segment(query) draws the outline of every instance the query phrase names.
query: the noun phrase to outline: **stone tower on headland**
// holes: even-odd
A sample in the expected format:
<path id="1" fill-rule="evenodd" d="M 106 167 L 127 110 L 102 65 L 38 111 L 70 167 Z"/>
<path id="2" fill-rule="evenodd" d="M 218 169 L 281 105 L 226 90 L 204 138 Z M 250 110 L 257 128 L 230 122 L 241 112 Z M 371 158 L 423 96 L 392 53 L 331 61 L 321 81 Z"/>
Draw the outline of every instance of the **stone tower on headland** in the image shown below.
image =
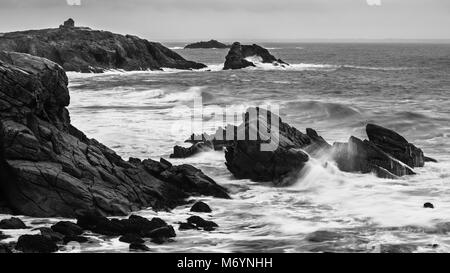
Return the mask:
<path id="1" fill-rule="evenodd" d="M 73 19 L 71 18 L 69 18 L 69 19 L 65 21 L 63 25 L 60 25 L 60 28 L 73 28 L 75 27 L 75 23 Z"/>

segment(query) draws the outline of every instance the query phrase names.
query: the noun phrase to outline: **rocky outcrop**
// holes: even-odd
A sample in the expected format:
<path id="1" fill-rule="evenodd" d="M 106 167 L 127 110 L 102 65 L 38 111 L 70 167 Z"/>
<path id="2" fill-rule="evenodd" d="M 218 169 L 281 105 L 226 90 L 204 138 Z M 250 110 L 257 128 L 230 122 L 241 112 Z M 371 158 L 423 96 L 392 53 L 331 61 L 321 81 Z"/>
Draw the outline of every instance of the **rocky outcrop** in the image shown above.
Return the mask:
<path id="1" fill-rule="evenodd" d="M 90 212 L 106 215 L 123 215 L 135 210 L 147 207 L 158 209 L 169 209 L 183 202 L 184 198 L 193 195 L 208 195 L 225 198 L 229 197 L 225 189 L 218 185 L 199 170 L 190 165 L 173 166 L 167 161 L 139 160 L 125 161 L 113 151 L 94 139 L 90 139 L 70 124 L 70 117 L 67 109 L 70 99 L 67 87 L 68 81 L 63 68 L 48 60 L 26 54 L 0 52 L 0 166 L 1 170 L 0 191 L 4 200 L 15 213 L 39 217 L 51 217 L 56 216 L 73 217 L 81 213 Z"/>
<path id="2" fill-rule="evenodd" d="M 46 58 L 61 65 L 66 71 L 87 72 L 102 72 L 109 69 L 138 70 L 159 70 L 163 68 L 188 69 L 198 69 L 207 67 L 203 64 L 186 60 L 178 54 L 158 43 L 152 42 L 133 36 L 116 34 L 109 32 L 74 26 L 74 22 L 69 19 L 59 28 L 4 33 L 0 38 L 0 50 L 25 53 Z"/>
<path id="3" fill-rule="evenodd" d="M 333 147 L 334 149 L 334 157 L 340 169 L 346 171 L 367 173 L 372 172 L 383 178 L 395 178 L 399 176 L 410 175 L 416 174 L 412 169 L 418 167 L 423 167 L 427 161 L 437 162 L 435 160 L 424 156 L 423 151 L 407 141 L 404 137 L 389 129 L 369 123 L 366 127 L 366 132 L 369 140 L 361 140 L 355 137 L 351 137 L 348 143 L 335 143 Z"/>
<path id="4" fill-rule="evenodd" d="M 211 40 L 209 41 L 203 41 L 186 45 L 184 48 L 187 49 L 211 49 L 215 48 L 219 49 L 230 48 L 230 46 L 223 43 L 219 42 L 216 40 Z"/>
<path id="5" fill-rule="evenodd" d="M 245 130 L 245 140 L 234 140 L 225 150 L 226 165 L 228 169 L 236 178 L 264 182 L 273 182 L 278 185 L 284 185 L 289 184 L 295 180 L 309 158 L 308 151 L 312 154 L 325 149 L 329 149 L 330 145 L 324 140 L 312 129 L 308 129 L 306 134 L 303 133 L 283 122 L 281 118 L 264 109 L 257 108 L 255 109 L 249 109 L 244 115 L 244 122 L 235 131 Z M 274 149 L 265 149 L 261 145 L 268 145 L 268 142 L 274 143 Z M 255 140 L 250 140 L 250 131 L 257 132 Z M 278 126 L 273 124 L 273 119 L 278 120 Z"/>
<path id="6" fill-rule="evenodd" d="M 373 173 L 382 178 L 396 178 L 400 176 L 411 175 L 415 174 L 411 168 L 397 159 L 388 154 L 373 143 L 367 140 L 362 140 L 352 136 L 347 143 L 335 143 L 333 146 L 333 150 L 332 157 L 336 162 L 340 170 L 348 172 Z"/>
<path id="7" fill-rule="evenodd" d="M 295 181 L 303 168 L 310 158 L 327 158 L 336 162 L 339 169 L 346 172 L 373 173 L 380 177 L 394 179 L 402 176 L 415 174 L 413 167 L 423 167 L 427 159 L 421 150 L 393 131 L 373 124 L 368 124 L 366 129 L 369 140 L 362 140 L 352 136 L 347 143 L 340 143 L 328 144 L 315 130 L 308 128 L 305 134 L 283 122 L 280 118 L 269 111 L 258 108 L 250 108 L 244 115 L 244 122 L 238 126 L 229 126 L 225 129 L 220 129 L 213 135 L 204 134 L 200 136 L 192 135 L 188 142 L 194 143 L 191 148 L 183 148 L 194 154 L 202 151 L 196 148 L 202 145 L 218 150 L 226 146 L 225 153 L 226 165 L 229 171 L 238 179 L 248 179 L 261 182 L 273 182 L 277 185 L 287 185 Z M 267 145 L 269 141 L 275 143 L 275 148 L 269 151 L 261 149 L 261 145 Z M 249 130 L 258 133 L 253 139 L 249 137 Z M 244 137 L 237 139 L 239 132 L 245 132 Z M 234 135 L 236 139 L 227 139 L 226 135 Z M 274 121 L 278 120 L 278 126 L 272 126 Z M 187 151 L 184 155 L 190 155 Z"/>
<path id="8" fill-rule="evenodd" d="M 252 67 L 256 66 L 253 60 L 257 60 L 262 63 L 270 63 L 277 66 L 284 66 L 289 65 L 280 59 L 275 58 L 268 50 L 260 46 L 255 44 L 251 45 L 242 45 L 238 42 L 235 42 L 231 47 L 226 57 L 226 60 L 224 66 L 224 70 L 235 69 L 240 69 L 248 67 Z M 251 58 L 252 60 L 247 59 Z"/>
<path id="9" fill-rule="evenodd" d="M 58 247 L 55 242 L 54 242 L 50 239 L 41 235 L 23 235 L 19 237 L 19 238 L 15 248 L 20 251 L 24 253 L 50 253 L 58 251 Z"/>
<path id="10" fill-rule="evenodd" d="M 372 124 L 368 124 L 366 128 L 367 135 L 370 141 L 371 142 L 385 152 L 391 156 L 399 160 L 405 164 L 412 168 L 417 167 L 423 167 L 425 163 L 425 158 L 422 150 L 410 143 L 403 137 L 397 133 L 391 130 Z"/>

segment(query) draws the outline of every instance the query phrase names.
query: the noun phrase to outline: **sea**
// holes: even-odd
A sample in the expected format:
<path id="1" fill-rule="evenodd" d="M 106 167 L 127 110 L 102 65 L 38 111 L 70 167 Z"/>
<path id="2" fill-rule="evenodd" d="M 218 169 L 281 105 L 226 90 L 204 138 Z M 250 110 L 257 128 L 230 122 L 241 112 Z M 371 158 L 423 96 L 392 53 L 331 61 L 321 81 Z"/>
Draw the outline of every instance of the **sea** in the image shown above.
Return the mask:
<path id="1" fill-rule="evenodd" d="M 450 252 L 450 122 L 450 44 L 345 43 L 262 43 L 272 54 L 291 65 L 284 67 L 258 63 L 256 67 L 239 70 L 222 71 L 227 49 L 183 49 L 183 44 L 171 43 L 166 45 L 187 59 L 207 64 L 207 68 L 195 71 L 164 69 L 160 71 L 112 71 L 102 74 L 69 73 L 71 102 L 69 108 L 72 124 L 88 135 L 113 149 L 124 158 L 165 158 L 176 164 L 192 164 L 229 190 L 232 200 L 226 200 L 208 197 L 196 197 L 191 199 L 204 201 L 211 206 L 213 212 L 201 216 L 217 223 L 220 227 L 213 232 L 196 231 L 178 231 L 173 242 L 161 245 L 147 243 L 152 252 L 280 252 L 287 253 L 310 252 Z M 379 178 L 371 174 L 340 172 L 333 162 L 326 164 L 317 158 L 309 161 L 297 183 L 287 187 L 236 179 L 226 168 L 224 153 L 220 151 L 205 152 L 186 159 L 169 159 L 173 146 L 178 145 L 189 146 L 184 142 L 192 132 L 214 132 L 218 125 L 213 109 L 239 112 L 248 106 L 276 105 L 282 120 L 304 132 L 306 128 L 313 128 L 330 143 L 347 141 L 351 135 L 366 139 L 365 126 L 370 122 L 395 130 L 424 151 L 425 155 L 436 159 L 439 163 L 426 163 L 426 167 L 414 169 L 418 174 L 393 180 Z M 61 252 L 128 252 L 128 245 L 113 238 L 89 234 L 93 242 L 84 244 L 70 244 Z M 187 204 L 168 212 L 158 212 L 148 209 L 134 213 L 148 218 L 159 217 L 176 227 L 192 214 Z M 48 226 L 62 219 L 42 219 L 21 217 L 30 227 Z M 192 114 L 200 99 L 205 114 L 196 121 Z M 19 235 L 36 231 L 3 231 L 16 239 Z M 428 201 L 436 208 L 427 210 L 423 206 Z"/>

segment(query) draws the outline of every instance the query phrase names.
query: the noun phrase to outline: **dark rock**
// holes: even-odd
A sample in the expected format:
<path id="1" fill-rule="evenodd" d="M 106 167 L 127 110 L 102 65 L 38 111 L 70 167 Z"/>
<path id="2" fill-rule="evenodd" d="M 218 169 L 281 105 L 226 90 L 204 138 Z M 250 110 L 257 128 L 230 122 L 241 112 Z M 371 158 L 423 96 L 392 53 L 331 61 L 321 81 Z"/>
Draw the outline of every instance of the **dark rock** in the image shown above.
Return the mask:
<path id="1" fill-rule="evenodd" d="M 213 144 L 209 142 L 205 143 L 206 142 L 199 142 L 194 144 L 191 147 L 187 148 L 180 146 L 176 146 L 175 145 L 173 154 L 170 155 L 170 158 L 187 158 L 202 152 L 207 151 L 213 150 Z"/>
<path id="2" fill-rule="evenodd" d="M 308 155 L 319 156 L 331 151 L 331 146 L 312 129 L 306 129 L 306 134 L 303 133 L 283 122 L 280 117 L 267 110 L 260 108 L 249 108 L 243 115 L 243 123 L 238 126 L 228 126 L 225 129 L 219 128 L 214 135 L 203 134 L 199 136 L 194 134 L 187 141 L 195 145 L 199 143 L 211 143 L 215 150 L 221 150 L 226 147 L 225 151 L 226 165 L 229 171 L 238 179 L 249 179 L 260 182 L 273 182 L 278 185 L 285 185 L 296 181 L 298 175 L 306 163 L 310 159 Z M 230 139 L 230 135 L 235 137 Z"/>
<path id="3" fill-rule="evenodd" d="M 0 108 L 0 174 L 1 178 L 0 191 L 8 207 L 18 214 L 39 217 L 60 217 L 73 218 L 88 212 L 106 216 L 113 215 L 126 215 L 133 211 L 148 207 L 158 210 L 167 210 L 184 203 L 185 199 L 192 195 L 209 195 L 228 198 L 227 192 L 199 170 L 189 165 L 178 167 L 148 159 L 141 162 L 133 161 L 133 164 L 125 161 L 113 151 L 94 139 L 90 139 L 70 124 L 70 119 L 67 109 L 70 100 L 66 74 L 60 66 L 47 60 L 25 54 L 0 52 L 0 105 L 6 105 Z"/>
<path id="4" fill-rule="evenodd" d="M 77 218 L 77 225 L 83 228 L 99 234 L 110 236 L 120 236 L 123 232 L 123 227 L 120 222 L 111 221 L 107 218 L 102 216 L 87 213 Z"/>
<path id="5" fill-rule="evenodd" d="M 88 73 L 92 72 L 96 73 L 111 69 L 136 70 L 159 70 L 163 68 L 188 69 L 195 69 L 206 68 L 204 64 L 186 60 L 177 53 L 158 43 L 146 41 L 135 36 L 115 34 L 107 31 L 94 30 L 83 27 L 75 27 L 73 20 L 68 19 L 61 28 L 24 31 L 5 33 L 0 36 L 0 50 L 20 52 L 46 58 L 60 65 L 67 71 L 72 71 Z"/>
<path id="6" fill-rule="evenodd" d="M 250 108 L 244 115 L 244 123 L 234 129 L 238 132 L 245 132 L 245 140 L 239 140 L 233 141 L 231 145 L 227 146 L 225 153 L 226 165 L 229 171 L 238 179 L 249 179 L 260 182 L 273 182 L 278 185 L 283 185 L 290 184 L 296 180 L 299 173 L 309 159 L 307 152 L 311 154 L 330 147 L 322 138 L 313 138 L 284 123 L 278 116 L 262 108 Z M 256 136 L 255 140 L 249 140 L 252 131 Z M 272 123 L 278 120 L 278 125 Z"/>
<path id="7" fill-rule="evenodd" d="M 72 236 L 66 236 L 63 238 L 63 242 L 65 245 L 71 242 L 84 243 L 88 242 L 89 240 L 89 238 L 82 236 L 74 235 Z"/>
<path id="8" fill-rule="evenodd" d="M 122 234 L 137 234 L 141 236 L 148 237 L 147 235 L 153 231 L 163 227 L 167 227 L 167 223 L 159 218 L 154 218 L 150 220 L 139 216 L 133 215 L 127 219 L 121 220 L 120 223 L 122 226 Z"/>
<path id="9" fill-rule="evenodd" d="M 424 160 L 425 162 L 429 162 L 438 163 L 438 160 L 434 159 L 435 158 L 427 157 L 425 155 Z"/>
<path id="10" fill-rule="evenodd" d="M 83 233 L 83 229 L 79 226 L 74 223 L 66 221 L 61 221 L 51 227 L 52 230 L 56 232 L 60 233 L 66 236 L 73 236 L 80 235 Z"/>
<path id="11" fill-rule="evenodd" d="M 184 48 L 187 49 L 209 49 L 216 48 L 218 49 L 229 48 L 230 46 L 217 41 L 218 40 L 212 40 L 208 41 L 203 41 L 186 45 Z"/>
<path id="12" fill-rule="evenodd" d="M 12 252 L 9 246 L 4 244 L 0 244 L 0 254 L 8 254 L 12 253 Z"/>
<path id="13" fill-rule="evenodd" d="M 14 214 L 12 210 L 9 208 L 7 203 L 3 198 L 1 191 L 0 189 L 0 214 L 7 215 L 9 215 Z M 0 165 L 0 172 L 1 174 L 4 170 L 1 169 L 1 163 Z"/>
<path id="14" fill-rule="evenodd" d="M 191 207 L 190 211 L 193 212 L 208 213 L 212 212 L 211 208 L 205 203 L 200 201 L 198 202 L 197 202 Z"/>
<path id="15" fill-rule="evenodd" d="M 27 229 L 27 227 L 24 223 L 23 221 L 18 218 L 13 217 L 13 218 L 8 219 L 4 219 L 0 221 L 0 229 Z"/>
<path id="16" fill-rule="evenodd" d="M 141 159 L 137 158 L 134 158 L 130 157 L 129 160 L 130 163 L 136 165 L 140 165 L 142 163 Z"/>
<path id="17" fill-rule="evenodd" d="M 133 243 L 131 245 L 130 243 L 129 249 L 131 250 L 146 251 L 150 251 L 150 247 L 149 249 L 146 245 L 142 244 L 139 244 Z"/>
<path id="18" fill-rule="evenodd" d="M 142 237 L 136 234 L 126 234 L 122 236 L 119 239 L 120 242 L 123 242 L 131 244 L 142 244 L 146 242 L 142 239 Z"/>
<path id="19" fill-rule="evenodd" d="M 225 146 L 226 167 L 237 179 L 249 179 L 259 182 L 272 182 L 278 186 L 289 185 L 297 180 L 310 156 L 320 158 L 324 156 L 331 157 L 337 164 L 340 170 L 348 172 L 373 173 L 379 177 L 393 179 L 407 175 L 415 175 L 413 168 L 407 165 L 423 166 L 423 152 L 412 144 L 408 143 L 403 137 L 391 130 L 375 125 L 368 124 L 367 132 L 372 140 L 362 140 L 352 136 L 347 143 L 335 143 L 332 147 L 314 130 L 308 127 L 305 134 L 283 122 L 278 116 L 262 108 L 249 108 L 243 115 L 244 122 L 238 126 L 229 126 L 225 129 L 219 128 L 214 135 L 203 134 L 199 136 L 194 134 L 187 142 L 195 144 L 205 142 L 211 143 L 214 148 Z M 234 135 L 234 140 L 225 137 L 229 135 Z M 273 149 L 267 149 L 271 141 Z M 261 149 L 263 145 L 267 146 L 265 150 Z"/>
<path id="20" fill-rule="evenodd" d="M 428 202 L 424 204 L 424 208 L 429 208 L 434 209 L 434 205 L 431 203 Z"/>
<path id="21" fill-rule="evenodd" d="M 410 143 L 403 137 L 397 133 L 393 131 L 383 127 L 377 125 L 371 124 L 367 124 L 366 130 L 369 140 L 383 151 L 388 154 L 412 168 L 417 167 L 423 167 L 425 161 L 423 151 Z"/>
<path id="22" fill-rule="evenodd" d="M 92 215 L 87 214 L 87 215 L 79 217 L 77 224 L 84 228 L 100 234 L 109 236 L 130 235 L 130 234 L 142 237 L 154 237 L 165 229 L 167 230 L 174 229 L 170 226 L 168 226 L 166 222 L 159 218 L 153 218 L 149 220 L 143 217 L 135 215 L 131 215 L 128 219 L 112 219 L 110 220 L 105 217 Z"/>
<path id="23" fill-rule="evenodd" d="M 41 227 L 43 228 L 38 228 L 40 231 L 42 236 L 43 236 L 51 240 L 56 243 L 62 242 L 64 238 L 64 235 L 58 232 L 53 231 L 51 228 Z"/>
<path id="24" fill-rule="evenodd" d="M 210 231 L 215 230 L 218 226 L 215 222 L 206 220 L 198 216 L 192 216 L 187 219 L 187 223 L 196 226 L 197 228 L 201 228 L 205 230 L 206 231 Z"/>
<path id="25" fill-rule="evenodd" d="M 161 173 L 157 177 L 164 181 L 166 181 L 176 188 L 182 190 L 190 195 L 193 195 L 199 192 L 205 195 L 212 196 L 220 198 L 228 199 L 230 198 L 228 194 L 226 189 L 216 184 L 211 178 L 207 176 L 202 172 L 191 165 L 184 164 L 177 166 L 173 166 L 167 169 Z"/>
<path id="26" fill-rule="evenodd" d="M 417 246 L 413 245 L 405 244 L 383 244 L 381 245 L 380 246 L 380 252 L 383 253 L 412 253 L 417 250 Z"/>
<path id="27" fill-rule="evenodd" d="M 146 236 L 144 237 L 155 238 L 169 238 L 176 237 L 176 235 L 175 231 L 173 227 L 169 225 L 162 227 L 153 230 L 144 235 Z"/>
<path id="28" fill-rule="evenodd" d="M 366 129 L 369 140 L 362 140 L 355 137 L 351 137 L 348 143 L 335 143 L 333 146 L 333 154 L 339 168 L 344 171 L 350 172 L 375 173 L 378 177 L 394 179 L 402 176 L 415 174 L 413 167 L 423 167 L 425 160 L 422 150 L 405 140 L 405 138 L 393 131 L 374 124 L 368 124 Z"/>
<path id="29" fill-rule="evenodd" d="M 344 236 L 338 233 L 329 231 L 317 231 L 308 235 L 306 238 L 309 242 L 319 243 L 322 242 L 331 241 L 335 241 L 343 238 Z"/>
<path id="30" fill-rule="evenodd" d="M 179 226 L 179 230 L 194 230 L 199 229 L 196 226 L 190 223 L 180 223 Z"/>
<path id="31" fill-rule="evenodd" d="M 270 63 L 283 66 L 288 64 L 280 59 L 276 59 L 268 50 L 260 46 L 255 44 L 251 45 L 242 45 L 236 41 L 231 47 L 226 58 L 224 66 L 224 70 L 233 69 L 240 69 L 256 65 L 252 62 L 245 59 L 251 57 L 255 57 L 260 58 L 262 63 Z"/>
<path id="32" fill-rule="evenodd" d="M 50 253 L 58 251 L 58 247 L 54 241 L 48 238 L 41 235 L 24 235 L 20 236 L 16 245 L 16 250 L 18 250 L 25 253 Z"/>

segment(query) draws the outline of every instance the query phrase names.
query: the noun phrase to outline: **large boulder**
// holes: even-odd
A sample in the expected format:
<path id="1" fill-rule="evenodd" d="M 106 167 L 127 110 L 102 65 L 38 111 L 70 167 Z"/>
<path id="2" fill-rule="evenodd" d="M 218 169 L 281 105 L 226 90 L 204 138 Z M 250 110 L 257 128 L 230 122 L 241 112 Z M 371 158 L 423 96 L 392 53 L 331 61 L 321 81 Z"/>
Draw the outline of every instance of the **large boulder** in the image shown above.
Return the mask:
<path id="1" fill-rule="evenodd" d="M 48 60 L 22 53 L 0 52 L 0 164 L 1 174 L 0 191 L 2 198 L 15 213 L 39 217 L 52 217 L 56 216 L 73 217 L 85 212 L 94 212 L 103 215 L 125 215 L 132 211 L 148 207 L 156 209 L 169 209 L 184 202 L 185 198 L 191 195 L 208 195 L 229 198 L 227 191 L 193 166 L 172 166 L 166 161 L 159 162 L 151 160 L 126 162 L 112 150 L 95 140 L 87 137 L 80 131 L 71 125 L 67 107 L 70 101 L 67 77 L 62 67 Z"/>
<path id="2" fill-rule="evenodd" d="M 382 178 L 396 178 L 402 176 L 415 174 L 413 168 L 419 167 L 423 167 L 426 161 L 436 161 L 425 157 L 423 151 L 407 141 L 403 136 L 389 129 L 373 124 L 367 124 L 366 129 L 368 140 L 362 140 L 352 136 L 347 143 L 335 143 L 333 146 L 333 157 L 341 170 L 350 172 L 373 173 Z"/>
<path id="3" fill-rule="evenodd" d="M 23 221 L 18 218 L 15 218 L 13 217 L 9 219 L 4 219 L 0 221 L 0 229 L 27 229 L 27 227 Z"/>
<path id="4" fill-rule="evenodd" d="M 49 238 L 45 237 L 41 235 L 24 235 L 20 236 L 16 245 L 15 249 L 25 253 L 50 253 L 58 251 L 58 247 L 54 241 Z"/>
<path id="5" fill-rule="evenodd" d="M 235 42 L 231 47 L 226 57 L 226 60 L 224 66 L 224 70 L 235 69 L 240 69 L 248 67 L 252 67 L 256 66 L 253 60 L 257 59 L 260 63 L 267 63 L 284 66 L 288 64 L 280 59 L 275 58 L 268 50 L 260 46 L 255 44 L 251 45 L 242 45 L 238 42 Z M 251 58 L 252 60 L 247 59 Z"/>
<path id="6" fill-rule="evenodd" d="M 245 138 L 232 141 L 227 147 L 225 152 L 226 164 L 227 168 L 236 178 L 243 179 L 250 179 L 254 181 L 265 182 L 273 182 L 278 185 L 284 185 L 289 184 L 294 181 L 309 159 L 309 153 L 313 154 L 323 150 L 329 149 L 331 146 L 312 129 L 308 129 L 306 134 L 303 133 L 283 122 L 280 117 L 267 110 L 260 108 L 250 108 L 244 115 L 244 122 L 234 130 L 237 132 L 245 131 Z M 252 141 L 251 132 L 256 132 L 256 139 Z M 278 121 L 278 125 L 273 123 L 274 119 Z M 273 147 L 267 146 L 272 143 Z M 268 148 L 263 148 L 264 144 Z"/>
<path id="7" fill-rule="evenodd" d="M 371 142 L 385 152 L 395 158 L 412 168 L 417 167 L 424 167 L 425 161 L 423 151 L 407 141 L 404 137 L 393 131 L 389 129 L 376 125 L 372 124 L 368 124 L 366 128 L 367 135 L 370 141 Z"/>
<path id="8" fill-rule="evenodd" d="M 211 49 L 215 48 L 219 49 L 230 48 L 230 46 L 223 43 L 219 42 L 216 40 L 212 40 L 208 41 L 203 41 L 190 44 L 187 45 L 183 48 L 188 49 Z"/>
<path id="9" fill-rule="evenodd" d="M 178 54 L 159 43 L 152 42 L 129 35 L 123 35 L 81 27 L 74 27 L 74 22 L 69 19 L 60 28 L 24 31 L 5 33 L 0 36 L 0 50 L 20 52 L 46 58 L 61 65 L 66 71 L 87 72 L 101 72 L 112 69 L 135 70 L 158 70 L 162 68 L 195 69 L 206 68 L 204 64 L 186 60 Z"/>
<path id="10" fill-rule="evenodd" d="M 340 170 L 350 172 L 373 173 L 382 178 L 396 178 L 400 176 L 411 175 L 415 174 L 413 170 L 408 166 L 385 152 L 373 143 L 367 140 L 362 140 L 352 136 L 347 143 L 335 143 L 333 146 L 333 158 L 336 162 Z"/>

